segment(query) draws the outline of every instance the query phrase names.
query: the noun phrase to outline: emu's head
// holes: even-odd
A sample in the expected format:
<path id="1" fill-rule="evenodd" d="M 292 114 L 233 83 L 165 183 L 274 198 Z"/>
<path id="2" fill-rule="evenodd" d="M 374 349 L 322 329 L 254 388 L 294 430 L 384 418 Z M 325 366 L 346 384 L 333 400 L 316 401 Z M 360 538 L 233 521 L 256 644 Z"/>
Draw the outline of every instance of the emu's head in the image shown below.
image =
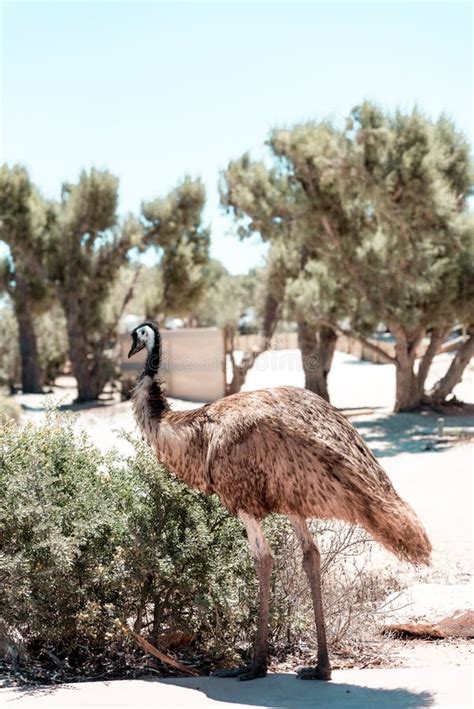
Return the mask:
<path id="1" fill-rule="evenodd" d="M 131 333 L 132 341 L 132 346 L 128 354 L 128 358 L 130 358 L 145 347 L 146 347 L 149 353 L 153 352 L 157 343 L 159 347 L 159 333 L 157 325 L 150 321 L 148 321 L 136 327 Z"/>

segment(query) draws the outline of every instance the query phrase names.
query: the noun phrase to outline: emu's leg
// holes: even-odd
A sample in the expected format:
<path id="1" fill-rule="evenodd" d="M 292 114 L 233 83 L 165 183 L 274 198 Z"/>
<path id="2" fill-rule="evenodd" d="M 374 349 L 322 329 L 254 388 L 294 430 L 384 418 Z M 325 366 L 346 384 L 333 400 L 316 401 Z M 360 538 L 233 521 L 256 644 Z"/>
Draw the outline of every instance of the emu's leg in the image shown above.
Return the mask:
<path id="1" fill-rule="evenodd" d="M 317 634 L 318 649 L 317 664 L 315 668 L 304 668 L 298 672 L 298 678 L 303 679 L 320 679 L 327 680 L 331 679 L 331 668 L 328 653 L 322 601 L 320 566 L 320 554 L 304 518 L 297 516 L 291 516 L 290 520 L 303 551 L 303 566 L 308 578 L 312 594 Z"/>
<path id="2" fill-rule="evenodd" d="M 265 676 L 267 671 L 268 634 L 270 580 L 273 561 L 270 549 L 263 534 L 260 524 L 254 517 L 240 511 L 239 516 L 246 528 L 250 549 L 255 565 L 259 581 L 259 607 L 256 644 L 253 661 L 250 665 L 216 672 L 215 675 L 219 677 L 237 677 L 241 680 L 248 680 Z"/>

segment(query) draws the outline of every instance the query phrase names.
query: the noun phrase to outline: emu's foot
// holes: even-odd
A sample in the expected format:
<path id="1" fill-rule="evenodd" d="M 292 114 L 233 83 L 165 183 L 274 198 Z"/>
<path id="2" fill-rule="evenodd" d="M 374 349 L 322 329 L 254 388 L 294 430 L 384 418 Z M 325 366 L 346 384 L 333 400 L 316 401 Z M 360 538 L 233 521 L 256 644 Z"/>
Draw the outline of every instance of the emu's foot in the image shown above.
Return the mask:
<path id="1" fill-rule="evenodd" d="M 232 668 L 219 670 L 213 673 L 213 677 L 226 678 L 237 678 L 241 681 L 246 681 L 258 678 L 263 677 L 267 674 L 267 669 L 266 665 L 259 665 L 252 664 L 248 665 Z"/>
<path id="2" fill-rule="evenodd" d="M 322 669 L 317 666 L 315 667 L 304 667 L 297 670 L 297 678 L 305 680 L 323 680 L 327 681 L 331 679 L 331 668 Z"/>

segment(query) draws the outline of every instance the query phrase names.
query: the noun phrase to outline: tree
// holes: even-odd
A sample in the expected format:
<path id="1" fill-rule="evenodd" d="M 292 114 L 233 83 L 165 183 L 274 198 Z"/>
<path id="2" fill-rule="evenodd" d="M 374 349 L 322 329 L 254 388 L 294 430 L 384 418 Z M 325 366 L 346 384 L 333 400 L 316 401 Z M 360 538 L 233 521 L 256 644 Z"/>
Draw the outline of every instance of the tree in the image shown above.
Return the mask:
<path id="1" fill-rule="evenodd" d="M 43 200 L 31 181 L 25 168 L 16 165 L 11 168 L 4 164 L 0 170 L 0 238 L 8 247 L 9 251 L 0 268 L 0 286 L 11 297 L 18 326 L 19 347 L 21 362 L 22 389 L 24 393 L 41 393 L 43 380 L 38 352 L 37 338 L 34 327 L 34 316 L 47 308 L 50 301 L 51 291 L 42 265 L 48 245 L 48 235 L 52 214 L 50 206 Z"/>
<path id="2" fill-rule="evenodd" d="M 298 330 L 298 345 L 301 353 L 303 370 L 305 375 L 305 387 L 329 401 L 328 376 L 331 368 L 338 337 L 335 327 L 340 313 L 336 284 L 331 280 L 323 262 L 315 258 L 308 261 L 294 277 L 288 280 L 287 291 L 289 310 L 296 318 Z M 324 323 L 320 322 L 323 317 Z"/>
<path id="3" fill-rule="evenodd" d="M 355 300 L 349 287 L 350 274 L 339 273 L 335 278 L 329 237 L 337 232 L 349 235 L 358 227 L 359 208 L 349 192 L 344 195 L 337 195 L 338 174 L 345 157 L 347 143 L 340 131 L 327 121 L 294 127 L 291 131 L 273 130 L 268 142 L 280 173 L 286 175 L 298 205 L 292 230 L 294 245 L 297 250 L 296 269 L 292 270 L 288 281 L 287 292 L 290 311 L 296 319 L 298 327 L 298 341 L 302 356 L 306 387 L 329 401 L 328 379 L 337 342 L 340 321 L 349 315 L 353 321 L 358 320 L 362 332 L 365 326 L 361 303 Z M 297 155 L 299 159 L 296 166 L 293 160 Z M 346 214 L 351 211 L 351 218 Z"/>
<path id="4" fill-rule="evenodd" d="M 324 243 L 316 228 L 315 205 L 295 179 L 286 161 L 278 156 L 273 167 L 269 168 L 262 162 L 251 162 L 247 154 L 238 160 L 232 161 L 223 176 L 221 199 L 239 222 L 239 233 L 242 238 L 258 232 L 264 241 L 270 241 L 270 294 L 274 297 L 269 301 L 266 320 L 274 328 L 285 298 L 289 315 L 296 319 L 306 387 L 329 400 L 327 380 L 333 357 L 337 338 L 335 327 L 338 318 L 344 311 L 346 292 L 332 281 L 321 259 Z M 319 141 L 335 132 L 326 123 L 317 137 Z M 275 133 L 268 141 L 276 159 L 277 155 L 273 141 L 277 137 Z M 333 197 L 329 193 L 325 199 L 332 205 Z M 318 206 L 324 213 L 325 203 Z"/>
<path id="5" fill-rule="evenodd" d="M 260 336 L 258 345 L 245 352 L 241 361 L 237 366 L 232 357 L 233 375 L 228 393 L 239 391 L 258 356 L 269 348 L 281 315 L 284 302 L 289 256 L 285 247 L 285 239 L 292 246 L 288 235 L 294 213 L 294 205 L 289 205 L 287 180 L 274 170 L 269 169 L 261 162 L 251 162 L 248 154 L 244 154 L 241 158 L 230 162 L 226 170 L 222 172 L 220 183 L 221 203 L 229 214 L 233 216 L 238 225 L 238 234 L 242 239 L 257 233 L 270 244 L 270 248 L 258 301 L 258 308 L 260 316 Z M 233 342 L 229 339 L 228 349 L 233 351 Z"/>
<path id="6" fill-rule="evenodd" d="M 456 131 L 454 125 L 443 115 L 436 124 L 436 136 L 443 149 L 439 152 L 440 168 L 454 193 L 459 215 L 456 225 L 460 240 L 461 247 L 458 253 L 456 275 L 453 285 L 441 295 L 444 312 L 445 330 L 454 322 L 464 323 L 467 338 L 460 346 L 447 371 L 433 387 L 429 394 L 429 401 L 437 405 L 445 401 L 461 378 L 464 371 L 474 353 L 474 324 L 473 319 L 474 289 L 474 220 L 467 208 L 467 196 L 472 194 L 473 171 L 470 159 L 470 147 L 463 135 Z"/>
<path id="7" fill-rule="evenodd" d="M 264 352 L 270 348 L 282 311 L 284 296 L 285 281 L 281 277 L 282 264 L 275 249 L 270 249 L 265 267 L 262 274 L 262 279 L 256 295 L 256 305 L 259 322 L 259 340 L 257 345 L 245 351 L 239 365 L 230 354 L 233 374 L 228 393 L 235 393 L 239 391 L 245 382 L 248 373 L 254 365 L 257 358 Z M 233 338 L 229 345 L 229 353 L 234 351 Z"/>
<path id="8" fill-rule="evenodd" d="M 381 250 L 382 258 L 369 246 L 370 252 L 385 277 L 372 280 L 370 292 L 373 304 L 382 301 L 384 307 L 381 314 L 395 338 L 397 378 L 396 411 L 417 408 L 425 400 L 425 382 L 432 360 L 447 332 L 467 303 L 467 293 L 461 293 L 465 261 L 469 256 L 469 244 L 472 233 L 466 226 L 465 207 L 470 184 L 469 146 L 464 138 L 444 116 L 434 123 L 417 112 L 387 116 L 369 103 L 352 111 L 363 170 L 364 192 L 376 195 L 378 203 L 378 226 L 373 234 L 383 234 L 387 247 Z M 415 371 L 417 348 L 426 331 L 431 330 L 431 340 Z M 377 301 L 374 297 L 375 286 L 378 290 Z"/>
<path id="9" fill-rule="evenodd" d="M 89 173 L 82 172 L 77 184 L 63 184 L 61 201 L 57 206 L 55 223 L 51 233 L 51 244 L 48 253 L 48 270 L 66 317 L 70 359 L 74 375 L 78 384 L 78 401 L 94 400 L 100 395 L 105 385 L 114 375 L 113 350 L 116 338 L 117 323 L 132 292 L 133 283 L 118 304 L 111 304 L 110 299 L 122 266 L 126 263 L 130 251 L 141 244 L 141 227 L 131 216 L 119 225 L 117 214 L 117 202 L 118 180 L 108 172 L 92 169 Z"/>
<path id="10" fill-rule="evenodd" d="M 429 393 L 429 401 L 438 406 L 444 402 L 461 379 L 464 371 L 474 354 L 474 323 L 473 314 L 474 292 L 474 234 L 473 221 L 471 215 L 466 215 L 465 224 L 465 248 L 460 254 L 458 266 L 457 291 L 451 301 L 447 303 L 448 311 L 445 321 L 449 322 L 449 315 L 465 325 L 466 339 L 461 343 L 446 372 L 434 385 Z"/>
<path id="11" fill-rule="evenodd" d="M 209 253 L 210 237 L 209 231 L 202 223 L 202 214 L 205 203 L 205 189 L 201 181 L 186 177 L 167 196 L 142 204 L 142 223 L 144 234 L 144 245 L 156 248 L 160 255 L 159 269 L 160 273 L 160 287 L 156 293 L 156 303 L 148 303 L 149 315 L 155 317 L 172 313 L 176 315 L 188 315 L 197 304 L 204 291 L 206 284 L 206 268 L 209 262 Z"/>
<path id="12" fill-rule="evenodd" d="M 436 125 L 415 111 L 409 114 L 386 115 L 371 104 L 365 103 L 353 111 L 345 131 L 328 130 L 324 124 L 311 123 L 286 131 L 276 131 L 269 142 L 289 175 L 301 186 L 308 200 L 313 237 L 319 245 L 318 252 L 334 282 L 347 292 L 348 303 L 352 302 L 356 315 L 350 310 L 352 329 L 360 335 L 381 320 L 387 324 L 395 340 L 395 356 L 391 359 L 397 368 L 396 410 L 410 410 L 422 404 L 427 372 L 447 327 L 452 321 L 453 311 L 445 305 L 455 302 L 458 291 L 459 267 L 466 247 L 460 214 L 467 194 L 469 158 L 465 141 L 443 117 Z M 431 343 L 415 371 L 415 363 L 421 340 L 430 328 L 432 335 Z"/>
<path id="13" fill-rule="evenodd" d="M 265 269 L 253 269 L 244 275 L 231 275 L 219 262 L 211 261 L 208 277 L 208 284 L 198 310 L 199 320 L 205 324 L 216 325 L 223 330 L 225 354 L 231 366 L 231 379 L 226 385 L 226 394 L 232 394 L 240 391 L 256 359 L 269 345 L 277 322 L 273 315 L 274 301 L 271 289 L 272 268 L 270 259 Z M 235 338 L 243 329 L 242 320 L 250 311 L 254 311 L 255 319 L 260 336 L 258 344 L 244 352 L 242 359 L 238 362 L 235 356 L 236 346 Z"/>
<path id="14" fill-rule="evenodd" d="M 239 324 L 246 307 L 245 291 L 243 285 L 243 278 L 239 276 L 232 276 L 225 270 L 210 281 L 200 308 L 205 314 L 205 320 L 221 328 L 223 332 L 225 356 L 229 359 L 232 370 L 232 378 L 230 383 L 226 383 L 226 394 L 234 393 L 240 390 L 241 382 L 237 383 L 238 365 L 235 358 L 235 337 L 238 332 Z"/>

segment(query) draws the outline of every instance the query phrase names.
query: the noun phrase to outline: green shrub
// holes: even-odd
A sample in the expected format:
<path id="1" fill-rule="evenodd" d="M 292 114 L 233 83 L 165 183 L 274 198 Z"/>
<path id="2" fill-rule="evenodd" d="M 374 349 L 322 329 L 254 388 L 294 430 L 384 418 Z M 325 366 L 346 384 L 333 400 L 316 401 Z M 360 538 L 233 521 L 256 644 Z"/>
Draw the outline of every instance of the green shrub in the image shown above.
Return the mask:
<path id="1" fill-rule="evenodd" d="M 218 652 L 240 625 L 245 604 L 233 620 L 229 608 L 246 587 L 243 579 L 251 568 L 244 536 L 238 522 L 227 514 L 216 500 L 197 494 L 169 476 L 146 446 L 135 441 L 136 453 L 129 458 L 120 458 L 115 453 L 102 454 L 84 434 L 76 434 L 71 419 L 50 414 L 43 426 L 28 425 L 21 429 L 4 418 L 0 435 L 0 605 L 5 626 L 19 634 L 33 655 L 46 648 L 71 666 L 99 666 L 116 659 L 126 646 L 121 624 L 129 623 L 156 638 L 167 628 L 185 627 L 208 652 Z"/>
<path id="2" fill-rule="evenodd" d="M 132 439 L 134 453 L 128 457 L 99 451 L 85 434 L 76 431 L 72 418 L 49 413 L 44 424 L 20 427 L 6 417 L 0 421 L 0 650 L 8 646 L 10 658 L 20 657 L 30 676 L 49 670 L 57 677 L 119 675 L 132 668 L 140 669 L 141 652 L 134 647 L 123 626 L 132 627 L 166 651 L 171 632 L 181 631 L 181 651 L 207 658 L 201 665 L 247 659 L 255 631 L 257 584 L 241 522 L 230 516 L 215 497 L 206 497 L 186 487 L 164 469 L 147 446 Z M 364 625 L 390 590 L 371 574 L 359 572 L 368 543 L 359 531 L 326 524 L 317 524 L 326 552 L 323 582 L 326 590 L 329 635 L 336 647 L 357 627 Z M 316 645 L 312 607 L 297 545 L 286 521 L 271 517 L 264 525 L 275 556 L 272 595 L 271 641 L 273 650 L 280 653 L 301 648 L 304 640 L 312 651 Z"/>

